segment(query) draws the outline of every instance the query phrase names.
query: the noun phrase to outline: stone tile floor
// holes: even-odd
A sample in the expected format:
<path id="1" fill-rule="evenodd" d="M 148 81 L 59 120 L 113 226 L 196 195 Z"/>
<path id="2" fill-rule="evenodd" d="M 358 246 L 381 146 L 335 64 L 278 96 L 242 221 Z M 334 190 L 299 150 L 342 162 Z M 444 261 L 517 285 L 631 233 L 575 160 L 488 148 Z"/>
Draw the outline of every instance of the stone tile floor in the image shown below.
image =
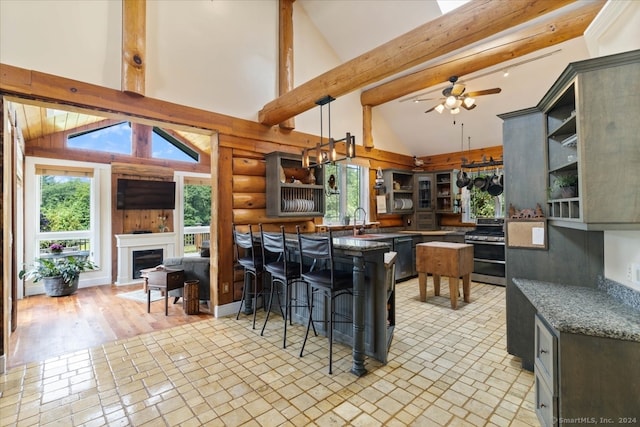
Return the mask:
<path id="1" fill-rule="evenodd" d="M 397 284 L 396 327 L 387 366 L 366 358 L 367 375 L 359 378 L 350 373 L 352 352 L 344 345 L 334 345 L 334 375 L 327 374 L 328 348 L 325 337 L 310 337 L 303 359 L 298 356 L 304 333 L 302 325 L 289 328 L 287 349 L 281 349 L 281 317 L 271 317 L 264 337 L 251 328 L 250 316 L 214 318 L 103 345 L 54 358 L 13 368 L 0 377 L 0 425 L 37 426 L 200 426 L 486 426 L 539 426 L 534 411 L 533 374 L 520 368 L 520 360 L 506 353 L 505 306 L 505 288 L 472 282 L 471 303 L 460 302 L 457 310 L 451 310 L 446 283 L 442 287 L 442 296 L 434 297 L 430 277 L 427 303 L 420 303 L 417 278 Z"/>

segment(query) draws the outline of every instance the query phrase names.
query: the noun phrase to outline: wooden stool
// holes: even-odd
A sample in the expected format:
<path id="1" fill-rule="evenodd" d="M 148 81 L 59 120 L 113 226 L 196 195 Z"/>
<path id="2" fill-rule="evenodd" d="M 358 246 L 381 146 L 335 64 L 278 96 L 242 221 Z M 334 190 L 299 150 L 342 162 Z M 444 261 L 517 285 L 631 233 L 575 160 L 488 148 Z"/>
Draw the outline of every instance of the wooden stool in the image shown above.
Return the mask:
<path id="1" fill-rule="evenodd" d="M 440 296 L 440 276 L 447 276 L 449 280 L 451 307 L 456 310 L 459 287 L 459 278 L 463 277 L 463 298 L 466 303 L 470 302 L 470 275 L 473 270 L 473 245 L 444 242 L 431 242 L 416 244 L 416 269 L 419 274 L 419 280 L 420 300 L 424 302 L 427 298 L 426 286 L 427 274 L 432 273 L 434 282 L 434 295 Z"/>

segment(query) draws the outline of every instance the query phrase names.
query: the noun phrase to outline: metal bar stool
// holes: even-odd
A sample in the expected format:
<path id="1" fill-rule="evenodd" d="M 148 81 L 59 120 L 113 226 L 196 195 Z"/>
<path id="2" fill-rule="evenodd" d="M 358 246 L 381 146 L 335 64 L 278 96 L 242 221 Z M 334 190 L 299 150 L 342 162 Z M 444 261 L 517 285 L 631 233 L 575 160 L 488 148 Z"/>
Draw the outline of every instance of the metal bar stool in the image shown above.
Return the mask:
<path id="1" fill-rule="evenodd" d="M 341 295 L 353 294 L 353 275 L 352 271 L 337 270 L 334 265 L 333 240 L 331 230 L 328 237 L 306 236 L 300 233 L 299 227 L 297 227 L 297 234 L 302 267 L 305 258 L 314 260 L 310 271 L 303 271 L 301 266 L 301 278 L 308 283 L 311 289 L 311 306 L 304 341 L 299 355 L 302 357 L 310 329 L 314 322 L 313 315 L 313 298 L 316 293 L 324 295 L 330 304 L 328 327 L 329 351 L 329 374 L 332 374 L 333 325 L 335 321 L 335 299 Z"/>
<path id="2" fill-rule="evenodd" d="M 264 271 L 270 275 L 270 294 L 266 317 L 262 328 L 261 335 L 263 335 L 271 312 L 274 294 L 277 295 L 279 307 L 284 320 L 283 344 L 283 348 L 286 348 L 287 328 L 287 319 L 291 325 L 292 321 L 293 308 L 304 307 L 310 309 L 308 285 L 301 279 L 301 264 L 290 259 L 291 254 L 286 242 L 284 226 L 280 226 L 280 232 L 265 232 L 261 223 L 260 229 L 262 248 L 262 258 L 264 261 Z M 299 295 L 299 289 L 295 289 L 297 292 L 293 293 L 294 288 L 297 283 L 304 283 L 306 286 L 305 296 Z M 306 299 L 306 302 L 299 301 L 300 297 Z M 278 289 L 277 285 L 282 286 L 282 292 Z M 270 258 L 276 261 L 268 262 Z M 285 296 L 281 299 L 280 297 L 281 293 Z M 284 311 L 283 308 L 283 299 L 284 301 Z"/>
<path id="3" fill-rule="evenodd" d="M 244 303 L 246 312 L 251 309 L 250 302 L 253 298 L 253 329 L 255 329 L 257 300 L 258 295 L 262 292 L 258 290 L 258 275 L 262 274 L 263 264 L 260 241 L 254 238 L 251 225 L 248 225 L 249 233 L 238 232 L 234 223 L 233 230 L 234 243 L 236 250 L 236 260 L 244 268 L 244 284 L 242 294 L 241 301 L 236 318 L 238 320 Z M 251 280 L 253 283 L 253 289 L 249 291 L 249 284 Z M 244 249 L 245 253 L 241 255 L 240 249 Z M 251 275 L 252 279 L 248 279 Z"/>

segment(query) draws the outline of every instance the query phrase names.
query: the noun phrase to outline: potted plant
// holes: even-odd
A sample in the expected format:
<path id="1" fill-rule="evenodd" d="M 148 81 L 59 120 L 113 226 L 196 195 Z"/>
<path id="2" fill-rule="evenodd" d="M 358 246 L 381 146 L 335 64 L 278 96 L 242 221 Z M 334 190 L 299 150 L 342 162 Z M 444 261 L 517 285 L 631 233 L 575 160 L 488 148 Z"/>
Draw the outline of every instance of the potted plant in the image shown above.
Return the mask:
<path id="1" fill-rule="evenodd" d="M 562 175 L 555 178 L 549 190 L 549 195 L 550 199 L 567 198 L 576 197 L 577 191 L 578 175 Z"/>
<path id="2" fill-rule="evenodd" d="M 58 254 L 63 252 L 64 251 L 64 247 L 62 244 L 58 243 L 54 243 L 50 245 L 49 250 L 51 253 Z"/>
<path id="3" fill-rule="evenodd" d="M 84 257 L 79 257 L 70 256 L 62 258 L 37 258 L 32 268 L 26 269 L 19 272 L 19 279 L 33 280 L 35 282 L 42 280 L 44 285 L 45 291 L 48 296 L 64 296 L 73 294 L 77 289 L 79 276 L 81 272 L 96 269 L 98 266 L 91 261 Z"/>

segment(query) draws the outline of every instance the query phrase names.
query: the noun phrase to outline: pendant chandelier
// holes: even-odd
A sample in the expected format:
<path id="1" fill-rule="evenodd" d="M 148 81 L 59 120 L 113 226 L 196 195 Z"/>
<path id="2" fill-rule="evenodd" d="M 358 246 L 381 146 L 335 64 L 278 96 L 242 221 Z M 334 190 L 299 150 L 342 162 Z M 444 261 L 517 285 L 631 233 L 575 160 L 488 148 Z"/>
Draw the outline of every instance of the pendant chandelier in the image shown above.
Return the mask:
<path id="1" fill-rule="evenodd" d="M 345 138 L 334 140 L 331 136 L 331 116 L 330 103 L 336 99 L 328 95 L 315 101 L 315 104 L 320 106 L 320 142 L 316 144 L 315 149 L 304 149 L 302 153 L 302 167 L 308 168 L 317 167 L 322 167 L 322 165 L 350 159 L 356 156 L 355 149 L 355 137 L 347 132 Z M 327 104 L 328 112 L 328 142 L 324 143 L 323 132 L 323 108 Z M 342 143 L 343 141 L 345 145 L 345 156 L 339 158 L 336 151 L 336 143 Z M 315 163 L 311 163 L 310 154 L 311 150 L 315 150 Z"/>

